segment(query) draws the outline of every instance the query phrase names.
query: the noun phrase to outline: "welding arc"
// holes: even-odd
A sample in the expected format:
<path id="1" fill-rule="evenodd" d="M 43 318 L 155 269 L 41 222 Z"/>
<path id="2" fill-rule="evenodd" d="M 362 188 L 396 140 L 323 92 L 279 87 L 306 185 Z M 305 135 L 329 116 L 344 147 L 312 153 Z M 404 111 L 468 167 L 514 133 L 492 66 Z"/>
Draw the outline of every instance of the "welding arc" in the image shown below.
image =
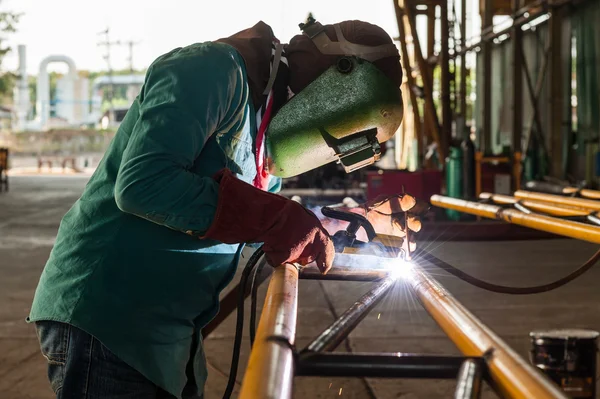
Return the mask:
<path id="1" fill-rule="evenodd" d="M 419 256 L 433 265 L 472 285 L 485 290 L 498 293 L 514 295 L 527 295 L 543 293 L 556 289 L 572 281 L 586 272 L 600 260 L 600 249 L 589 259 L 573 272 L 562 278 L 550 283 L 542 285 L 527 287 L 513 287 L 493 284 L 479 279 L 445 262 L 426 251 L 421 250 Z"/>
<path id="2" fill-rule="evenodd" d="M 254 268 L 264 253 L 262 246 L 255 251 L 248 261 L 242 273 L 239 285 L 240 287 L 240 293 L 238 299 L 237 309 L 236 328 L 229 377 L 226 389 L 222 399 L 229 399 L 231 396 L 235 385 L 237 374 L 243 334 L 244 314 L 245 291 L 251 274 Z"/>

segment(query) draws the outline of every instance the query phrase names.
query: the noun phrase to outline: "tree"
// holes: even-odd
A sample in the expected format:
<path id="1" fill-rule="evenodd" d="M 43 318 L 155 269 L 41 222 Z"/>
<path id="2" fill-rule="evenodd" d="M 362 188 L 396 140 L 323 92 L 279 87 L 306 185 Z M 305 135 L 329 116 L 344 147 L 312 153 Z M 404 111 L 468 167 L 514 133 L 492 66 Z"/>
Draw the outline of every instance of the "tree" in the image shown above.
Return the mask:
<path id="1" fill-rule="evenodd" d="M 11 51 L 11 48 L 4 45 L 8 35 L 16 31 L 16 26 L 21 15 L 15 13 L 3 11 L 4 12 L 0 12 L 0 97 L 11 95 L 15 80 L 17 76 L 15 73 L 8 71 L 4 71 L 2 67 L 2 62 L 7 53 Z"/>

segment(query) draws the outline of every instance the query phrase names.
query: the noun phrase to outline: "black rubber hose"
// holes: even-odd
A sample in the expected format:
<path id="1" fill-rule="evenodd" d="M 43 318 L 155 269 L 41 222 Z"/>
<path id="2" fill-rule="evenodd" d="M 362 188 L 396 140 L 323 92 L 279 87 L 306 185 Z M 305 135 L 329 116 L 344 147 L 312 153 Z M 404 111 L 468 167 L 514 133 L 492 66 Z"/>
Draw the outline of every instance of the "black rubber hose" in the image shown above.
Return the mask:
<path id="1" fill-rule="evenodd" d="M 261 247 L 255 251 L 248 261 L 242 273 L 239 286 L 240 288 L 237 307 L 236 329 L 234 341 L 234 347 L 232 353 L 232 358 L 229 377 L 226 389 L 222 399 L 228 399 L 230 398 L 234 388 L 236 380 L 243 334 L 244 314 L 245 291 L 252 271 L 264 253 Z"/>
<path id="2" fill-rule="evenodd" d="M 257 284 L 257 277 L 261 274 L 263 269 L 267 263 L 265 258 L 259 264 L 254 273 L 251 288 L 251 299 L 250 322 L 250 338 L 251 348 L 252 348 L 255 340 L 256 332 L 256 326 L 257 304 L 258 289 L 261 284 Z"/>
<path id="3" fill-rule="evenodd" d="M 550 291 L 560 287 L 572 281 L 586 272 L 600 260 L 600 249 L 590 258 L 573 272 L 562 278 L 550 283 L 536 286 L 526 287 L 513 287 L 493 284 L 479 279 L 457 268 L 438 258 L 427 251 L 420 250 L 418 257 L 429 262 L 433 265 L 470 284 L 479 288 L 489 291 L 499 293 L 515 295 L 525 295 L 536 294 Z"/>

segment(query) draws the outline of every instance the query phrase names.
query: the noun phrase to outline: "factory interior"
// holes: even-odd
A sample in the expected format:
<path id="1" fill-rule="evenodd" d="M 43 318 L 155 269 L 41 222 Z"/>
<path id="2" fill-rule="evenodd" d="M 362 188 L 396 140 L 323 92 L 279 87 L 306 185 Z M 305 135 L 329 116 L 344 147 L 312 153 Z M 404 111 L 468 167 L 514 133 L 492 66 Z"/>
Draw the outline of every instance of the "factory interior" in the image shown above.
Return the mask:
<path id="1" fill-rule="evenodd" d="M 245 123 L 228 122 L 234 138 L 251 152 L 226 163 L 233 173 L 220 175 L 213 161 L 229 151 L 219 140 L 230 134 L 215 125 L 213 137 L 181 139 L 188 114 L 160 105 L 177 97 L 177 90 L 160 98 L 155 108 L 142 108 L 162 88 L 177 84 L 177 58 L 163 64 L 133 60 L 147 48 L 152 60 L 169 51 L 155 50 L 140 28 L 138 38 L 105 30 L 93 33 L 92 50 L 51 53 L 15 35 L 31 29 L 27 17 L 43 6 L 30 0 L 0 4 L 0 399 L 100 398 L 271 399 L 599 398 L 598 339 L 600 327 L 600 185 L 600 0 L 377 0 L 343 13 L 345 1 L 309 2 L 292 6 L 303 19 L 284 18 L 290 36 L 299 35 L 323 54 L 339 47 L 326 35 L 328 25 L 351 19 L 381 24 L 399 55 L 400 88 L 379 71 L 377 54 L 390 50 L 383 45 L 373 52 L 347 35 L 331 67 L 298 92 L 287 86 L 281 108 L 275 108 L 279 64 L 294 76 L 293 39 L 273 40 L 267 88 L 260 97 L 264 108 L 253 105 L 252 71 L 243 52 L 249 84 L 229 81 L 227 94 L 246 89 Z M 122 384 L 117 372 L 100 376 L 106 364 L 75 363 L 75 334 L 83 333 L 151 386 L 154 393 Z M 210 42 L 250 27 L 260 20 L 245 18 L 200 41 Z M 226 217 L 227 176 L 243 185 Z M 204 104 L 202 91 L 212 83 L 205 79 L 190 97 L 189 109 Z M 276 6 L 284 15 L 289 0 L 260 0 L 260 7 Z M 63 347 L 43 329 L 63 325 Z M 186 165 L 171 157 L 176 148 L 187 158 L 198 145 L 203 146 Z M 229 279 L 222 280 L 226 248 L 233 263 Z M 155 168 L 141 184 L 130 179 L 143 168 Z M 208 105 L 199 112 L 207 119 L 226 111 Z M 192 185 L 215 188 L 209 203 Z M 185 178 L 167 171 L 174 165 L 189 179 L 183 189 L 174 189 Z M 301 244 L 322 252 L 294 256 Z M 157 133 L 166 126 L 167 141 L 157 148 Z M 225 238 L 215 233 L 217 220 L 224 220 Z M 93 235 L 99 231 L 119 241 L 102 248 L 108 238 Z M 85 52 L 95 52 L 97 67 L 85 60 Z M 161 197 L 167 205 L 156 212 L 153 207 Z M 186 391 L 192 383 L 199 387 L 195 396 Z M 253 136 L 241 137 L 252 122 Z M 178 8 L 186 8 L 187 0 L 174 0 Z M 242 184 L 249 165 L 253 176 Z M 67 391 L 84 382 L 84 391 Z M 160 72 L 168 77 L 153 86 Z M 124 227 L 108 229 L 115 219 Z M 197 41 L 191 34 L 181 45 Z M 128 239 L 125 230 L 140 232 Z"/>

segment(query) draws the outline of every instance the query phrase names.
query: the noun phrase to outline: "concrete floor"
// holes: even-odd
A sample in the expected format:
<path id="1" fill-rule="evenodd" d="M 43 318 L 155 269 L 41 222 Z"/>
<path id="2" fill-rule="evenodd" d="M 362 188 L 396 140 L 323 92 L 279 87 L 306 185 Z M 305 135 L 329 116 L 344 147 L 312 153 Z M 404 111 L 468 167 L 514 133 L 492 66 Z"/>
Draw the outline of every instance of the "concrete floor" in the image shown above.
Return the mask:
<path id="1" fill-rule="evenodd" d="M 60 219 L 80 194 L 86 182 L 86 178 L 72 177 L 14 176 L 11 180 L 11 192 L 0 194 L 0 399 L 52 398 L 45 376 L 45 361 L 39 352 L 34 330 L 24 322 L 41 271 L 51 248 Z M 445 287 L 477 316 L 526 357 L 529 346 L 528 332 L 534 329 L 572 327 L 600 329 L 600 291 L 597 287 L 600 271 L 599 267 L 564 287 L 549 293 L 532 296 L 509 296 L 485 292 L 441 273 L 436 274 Z M 593 253 L 596 246 L 572 240 L 472 243 L 435 242 L 426 244 L 441 258 L 481 278 L 501 284 L 534 285 L 553 280 L 567 273 Z M 366 318 L 339 350 L 459 354 L 455 348 L 407 290 L 399 289 L 389 294 Z M 454 382 L 412 380 L 297 378 L 295 382 L 296 398 L 355 398 L 402 399 L 452 397 Z M 334 320 L 333 312 L 340 314 L 371 286 L 367 283 L 301 281 L 300 287 L 297 346 L 302 347 Z M 206 391 L 206 399 L 221 398 L 229 367 L 234 329 L 234 317 L 230 317 L 205 342 L 210 375 Z M 248 355 L 248 344 L 245 340 L 238 380 L 241 381 Z M 495 397 L 487 391 L 484 397 Z M 267 284 L 261 290 L 262 298 Z"/>

